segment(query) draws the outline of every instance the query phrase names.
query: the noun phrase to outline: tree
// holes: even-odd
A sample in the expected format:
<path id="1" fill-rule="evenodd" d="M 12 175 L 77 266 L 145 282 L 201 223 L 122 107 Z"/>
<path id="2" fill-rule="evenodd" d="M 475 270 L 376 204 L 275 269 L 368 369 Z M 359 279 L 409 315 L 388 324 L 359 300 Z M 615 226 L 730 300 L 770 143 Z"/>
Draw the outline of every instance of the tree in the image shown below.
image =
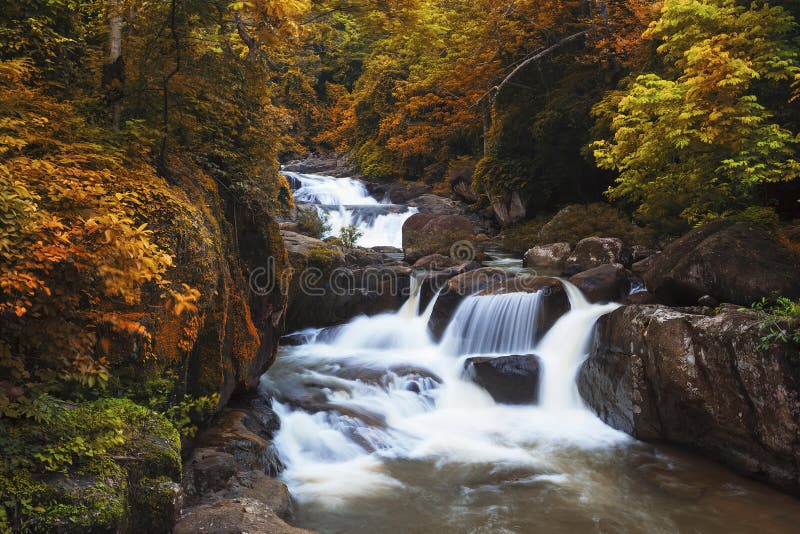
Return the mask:
<path id="1" fill-rule="evenodd" d="M 658 53 L 664 63 L 664 74 L 642 73 L 620 91 L 610 93 L 594 110 L 598 119 L 608 121 L 613 137 L 594 143 L 594 155 L 600 168 L 618 170 L 619 176 L 607 195 L 614 200 L 624 199 L 635 204 L 641 217 L 667 231 L 681 231 L 688 224 L 696 224 L 743 209 L 754 200 L 753 195 L 760 184 L 792 180 L 800 174 L 800 163 L 797 159 L 797 138 L 779 123 L 758 95 L 767 86 L 788 86 L 800 73 L 795 39 L 797 26 L 787 10 L 766 4 L 744 7 L 731 0 L 666 0 L 660 19 L 649 28 L 644 36 L 659 41 Z"/>

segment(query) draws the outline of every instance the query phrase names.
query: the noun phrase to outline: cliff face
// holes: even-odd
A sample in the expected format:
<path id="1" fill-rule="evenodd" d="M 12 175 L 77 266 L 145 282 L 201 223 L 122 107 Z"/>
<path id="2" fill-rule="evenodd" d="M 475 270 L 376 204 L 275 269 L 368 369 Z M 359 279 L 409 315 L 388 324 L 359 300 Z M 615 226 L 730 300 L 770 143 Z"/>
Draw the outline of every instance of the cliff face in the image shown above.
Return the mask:
<path id="1" fill-rule="evenodd" d="M 278 226 L 270 211 L 269 196 L 257 187 L 237 188 L 215 180 L 201 173 L 186 174 L 192 179 L 179 179 L 155 209 L 149 211 L 148 226 L 154 230 L 160 246 L 173 253 L 173 266 L 169 272 L 171 278 L 199 291 L 199 298 L 190 311 L 178 313 L 159 304 L 162 296 L 153 292 L 145 297 L 140 320 L 146 331 L 129 336 L 120 335 L 118 329 L 108 329 L 108 338 L 98 337 L 98 348 L 111 347 L 106 353 L 114 368 L 127 370 L 131 374 L 171 373 L 176 376 L 182 391 L 195 397 L 219 394 L 219 407 L 223 407 L 235 392 L 242 392 L 254 387 L 275 356 L 278 341 L 284 330 L 288 283 L 291 277 L 287 255 Z"/>
<path id="2" fill-rule="evenodd" d="M 796 350 L 789 345 L 775 344 L 766 349 L 761 344 L 762 331 L 756 316 L 731 306 L 723 307 L 716 315 L 700 315 L 688 310 L 657 306 L 625 306 L 599 320 L 590 356 L 579 371 L 578 384 L 584 400 L 609 425 L 645 440 L 664 440 L 696 449 L 748 475 L 764 480 L 795 494 L 800 493 L 800 405 Z"/>

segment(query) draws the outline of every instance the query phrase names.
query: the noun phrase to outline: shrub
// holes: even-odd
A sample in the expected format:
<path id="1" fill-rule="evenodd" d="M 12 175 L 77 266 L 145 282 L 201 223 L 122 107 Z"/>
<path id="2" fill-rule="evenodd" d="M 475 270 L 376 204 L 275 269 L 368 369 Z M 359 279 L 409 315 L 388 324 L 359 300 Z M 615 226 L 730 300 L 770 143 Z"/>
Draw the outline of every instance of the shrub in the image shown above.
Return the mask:
<path id="1" fill-rule="evenodd" d="M 340 253 L 336 248 L 324 245 L 317 245 L 310 248 L 308 252 L 308 267 L 314 267 L 323 270 L 328 270 L 336 263 L 336 259 Z"/>
<path id="2" fill-rule="evenodd" d="M 583 238 L 594 236 L 599 237 L 617 237 L 627 244 L 651 246 L 654 242 L 650 231 L 635 224 L 618 210 L 607 204 L 595 203 L 586 205 L 575 204 L 565 207 L 553 216 L 540 215 L 533 219 L 507 230 L 504 234 L 504 243 L 507 248 L 521 253 L 535 245 L 559 242 L 567 242 L 574 245 Z"/>
<path id="3" fill-rule="evenodd" d="M 363 236 L 363 232 L 359 230 L 356 224 L 352 223 L 351 224 L 340 229 L 340 234 L 339 238 L 343 246 L 347 248 L 354 248 L 356 245 L 358 240 Z"/>
<path id="4" fill-rule="evenodd" d="M 750 222 L 769 227 L 777 227 L 779 223 L 779 217 L 774 208 L 763 206 L 750 206 L 734 217 L 739 220 Z"/>
<path id="5" fill-rule="evenodd" d="M 328 217 L 327 213 L 319 211 L 315 209 L 304 209 L 298 211 L 297 220 L 299 226 L 302 233 L 318 239 L 322 238 L 331 231 L 331 227 L 328 221 Z"/>

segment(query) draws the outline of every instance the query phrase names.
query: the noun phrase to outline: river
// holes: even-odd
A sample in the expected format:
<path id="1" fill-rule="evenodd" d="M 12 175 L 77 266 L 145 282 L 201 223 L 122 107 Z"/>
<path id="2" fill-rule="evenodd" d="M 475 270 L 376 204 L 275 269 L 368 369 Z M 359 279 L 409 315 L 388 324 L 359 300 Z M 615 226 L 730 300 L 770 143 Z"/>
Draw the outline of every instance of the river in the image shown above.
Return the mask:
<path id="1" fill-rule="evenodd" d="M 274 440 L 285 468 L 282 475 L 297 503 L 295 524 L 325 533 L 426 532 L 481 533 L 580 532 L 796 532 L 800 521 L 800 502 L 760 484 L 743 478 L 710 461 L 666 446 L 642 443 L 607 426 L 582 404 L 575 385 L 575 373 L 585 356 L 595 321 L 617 304 L 588 304 L 577 289 L 565 282 L 570 308 L 538 342 L 534 338 L 539 295 L 523 293 L 466 298 L 455 312 L 440 342 L 432 340 L 427 323 L 435 299 L 424 310 L 419 307 L 419 283 L 415 283 L 404 306 L 398 312 L 354 319 L 345 326 L 305 331 L 305 344 L 283 347 L 262 383 L 283 423 Z M 465 359 L 475 355 L 494 356 L 537 353 L 543 366 L 538 405 L 500 405 L 465 372 Z M 493 263 L 519 270 L 518 262 L 501 258 Z M 326 187 L 337 189 L 339 179 L 326 178 Z M 397 236 L 391 235 L 381 244 L 396 244 Z"/>

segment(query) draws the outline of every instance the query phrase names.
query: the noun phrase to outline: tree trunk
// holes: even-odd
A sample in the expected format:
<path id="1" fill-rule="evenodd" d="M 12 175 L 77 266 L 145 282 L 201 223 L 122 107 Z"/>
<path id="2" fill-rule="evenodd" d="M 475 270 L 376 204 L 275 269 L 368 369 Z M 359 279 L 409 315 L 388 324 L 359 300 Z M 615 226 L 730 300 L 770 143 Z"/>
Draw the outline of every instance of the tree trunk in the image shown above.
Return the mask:
<path id="1" fill-rule="evenodd" d="M 125 25 L 121 0 L 109 0 L 108 6 L 109 44 L 109 54 L 103 70 L 103 84 L 107 90 L 107 97 L 112 111 L 112 127 L 115 132 L 121 131 L 121 110 L 122 90 L 124 83 L 124 62 L 122 56 L 122 32 Z"/>

